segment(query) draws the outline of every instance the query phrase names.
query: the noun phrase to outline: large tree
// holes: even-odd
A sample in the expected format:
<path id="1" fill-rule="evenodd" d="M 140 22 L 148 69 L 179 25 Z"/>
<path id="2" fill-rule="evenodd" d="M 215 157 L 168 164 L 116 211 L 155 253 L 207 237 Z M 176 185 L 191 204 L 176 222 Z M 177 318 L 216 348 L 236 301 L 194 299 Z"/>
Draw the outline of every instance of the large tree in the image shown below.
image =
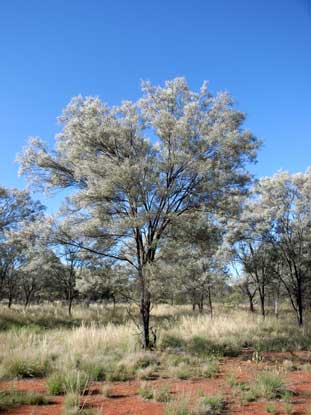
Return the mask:
<path id="1" fill-rule="evenodd" d="M 142 83 L 143 97 L 135 102 L 124 101 L 120 106 L 110 107 L 96 98 L 74 97 L 64 111 L 60 119 L 63 124 L 63 131 L 56 136 L 56 151 L 49 151 L 40 139 L 34 137 L 20 157 L 21 173 L 27 175 L 34 184 L 50 189 L 71 187 L 76 190 L 70 198 L 70 213 L 64 227 L 68 235 L 68 242 L 113 259 L 126 262 L 134 268 L 140 295 L 140 310 L 144 348 L 150 347 L 149 332 L 150 309 L 152 297 L 147 277 L 159 251 L 159 243 L 166 236 L 172 223 L 191 212 L 227 208 L 250 179 L 245 165 L 256 157 L 258 142 L 250 132 L 241 130 L 245 115 L 234 109 L 231 98 L 224 92 L 212 98 L 204 82 L 199 92 L 192 92 L 183 77 L 166 82 L 164 87 L 153 86 L 148 82 Z"/>

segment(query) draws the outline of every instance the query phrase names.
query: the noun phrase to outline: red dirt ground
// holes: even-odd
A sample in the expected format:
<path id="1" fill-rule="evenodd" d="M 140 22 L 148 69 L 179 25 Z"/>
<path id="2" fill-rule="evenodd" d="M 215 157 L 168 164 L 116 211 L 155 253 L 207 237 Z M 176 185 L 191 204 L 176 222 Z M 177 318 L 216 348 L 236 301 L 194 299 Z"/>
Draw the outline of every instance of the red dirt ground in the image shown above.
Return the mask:
<path id="1" fill-rule="evenodd" d="M 240 358 L 224 358 L 221 365 L 221 372 L 215 379 L 198 379 L 184 380 L 162 379 L 147 382 L 154 387 L 165 384 L 169 384 L 172 395 L 194 395 L 200 391 L 210 395 L 219 392 L 225 393 L 229 404 L 225 414 L 248 415 L 267 415 L 266 407 L 267 401 L 258 401 L 241 405 L 240 401 L 232 396 L 232 391 L 226 378 L 230 374 L 234 374 L 237 379 L 246 383 L 252 379 L 258 371 L 268 368 L 278 368 L 288 387 L 294 394 L 291 400 L 293 407 L 292 415 L 309 415 L 307 410 L 311 405 L 311 375 L 302 365 L 311 363 L 311 354 L 307 352 L 287 353 L 262 353 L 263 359 L 258 363 L 251 360 L 251 353 L 246 350 Z M 107 398 L 100 394 L 100 388 L 103 383 L 93 382 L 88 395 L 82 398 L 85 405 L 94 407 L 105 415 L 164 415 L 165 404 L 142 399 L 137 393 L 140 381 L 129 381 L 131 382 L 114 383 L 112 389 L 112 397 Z M 51 397 L 52 404 L 45 406 L 22 406 L 0 413 L 4 415 L 61 415 L 63 397 Z M 5 390 L 13 387 L 19 390 L 28 391 L 46 392 L 45 380 L 32 379 L 34 380 L 18 380 L 7 382 L 0 382 L 0 390 Z M 277 415 L 286 415 L 284 402 L 276 401 Z M 287 361 L 292 362 L 298 367 L 291 371 L 285 370 Z"/>

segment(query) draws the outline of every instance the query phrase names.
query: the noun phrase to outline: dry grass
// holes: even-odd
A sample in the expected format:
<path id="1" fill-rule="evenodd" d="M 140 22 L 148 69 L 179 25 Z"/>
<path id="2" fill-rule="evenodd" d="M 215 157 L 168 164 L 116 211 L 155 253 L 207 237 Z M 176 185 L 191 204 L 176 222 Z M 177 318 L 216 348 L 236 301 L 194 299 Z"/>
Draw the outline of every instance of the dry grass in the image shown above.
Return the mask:
<path id="1" fill-rule="evenodd" d="M 156 369 L 159 357 L 155 354 L 141 354 L 139 339 L 136 326 L 126 316 L 126 307 L 121 305 L 114 311 L 112 307 L 96 306 L 88 308 L 75 307 L 73 321 L 66 318 L 66 308 L 47 306 L 42 308 L 32 307 L 24 313 L 19 309 L 12 310 L 0 309 L 0 327 L 6 326 L 0 333 L 0 377 L 5 378 L 45 376 L 52 372 L 64 370 L 80 370 L 86 372 L 91 380 L 115 380 L 127 368 L 130 377 L 148 378 Z M 274 317 L 267 317 L 264 322 L 260 316 L 252 315 L 242 310 L 228 310 L 218 308 L 215 318 L 211 319 L 208 315 L 193 314 L 188 306 L 176 306 L 160 305 L 153 309 L 153 324 L 158 326 L 158 347 L 168 351 L 172 348 L 174 353 L 179 350 L 178 355 L 202 358 L 212 355 L 238 354 L 242 347 L 251 346 L 258 350 L 311 350 L 310 326 L 300 329 L 296 324 L 294 317 L 287 313 L 277 321 Z M 187 366 L 180 373 L 187 376 Z M 119 318 L 122 324 L 112 323 Z M 212 371 L 211 376 L 216 375 L 216 368 Z"/>

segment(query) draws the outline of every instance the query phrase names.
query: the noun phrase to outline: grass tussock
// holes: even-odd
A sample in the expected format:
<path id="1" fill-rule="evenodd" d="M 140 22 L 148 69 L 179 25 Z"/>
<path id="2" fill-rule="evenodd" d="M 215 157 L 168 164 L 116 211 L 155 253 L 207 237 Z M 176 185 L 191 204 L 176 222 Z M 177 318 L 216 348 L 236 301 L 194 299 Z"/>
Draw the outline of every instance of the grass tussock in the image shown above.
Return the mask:
<path id="1" fill-rule="evenodd" d="M 6 391 L 0 391 L 0 411 L 10 410 L 10 408 L 22 405 L 49 405 L 49 400 L 45 396 L 39 393 L 35 392 L 24 392 L 13 389 Z"/>
<path id="2" fill-rule="evenodd" d="M 76 394 L 79 395 L 86 392 L 90 381 L 88 374 L 82 371 L 74 370 L 75 371 L 63 372 L 56 372 L 51 375 L 47 380 L 47 389 L 50 395 Z"/>

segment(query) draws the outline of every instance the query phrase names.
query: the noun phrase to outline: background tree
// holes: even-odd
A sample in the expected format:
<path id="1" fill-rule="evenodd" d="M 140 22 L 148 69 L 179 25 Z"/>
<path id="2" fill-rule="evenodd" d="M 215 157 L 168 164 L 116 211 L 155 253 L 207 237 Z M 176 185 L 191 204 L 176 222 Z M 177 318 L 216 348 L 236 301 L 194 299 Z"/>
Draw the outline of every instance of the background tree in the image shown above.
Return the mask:
<path id="1" fill-rule="evenodd" d="M 16 294 L 18 283 L 18 271 L 26 261 L 25 254 L 27 248 L 27 244 L 20 236 L 24 229 L 36 220 L 42 217 L 44 208 L 40 202 L 33 201 L 28 192 L 15 189 L 6 189 L 0 186 L 0 301 L 5 295 L 8 299 L 8 305 L 11 306 L 13 299 Z"/>
<path id="2" fill-rule="evenodd" d="M 303 173 L 291 174 L 287 172 L 280 172 L 273 176 L 260 179 L 253 189 L 252 197 L 248 199 L 243 208 L 243 212 L 239 218 L 239 226 L 243 229 L 247 228 L 252 240 L 257 239 L 265 248 L 270 246 L 270 254 L 272 258 L 273 267 L 270 275 L 274 273 L 281 281 L 287 292 L 299 324 L 303 325 L 303 311 L 305 304 L 305 295 L 310 284 L 310 262 L 311 258 L 310 254 L 311 220 L 311 169 Z M 250 240 L 250 236 L 245 237 L 246 244 Z"/>

